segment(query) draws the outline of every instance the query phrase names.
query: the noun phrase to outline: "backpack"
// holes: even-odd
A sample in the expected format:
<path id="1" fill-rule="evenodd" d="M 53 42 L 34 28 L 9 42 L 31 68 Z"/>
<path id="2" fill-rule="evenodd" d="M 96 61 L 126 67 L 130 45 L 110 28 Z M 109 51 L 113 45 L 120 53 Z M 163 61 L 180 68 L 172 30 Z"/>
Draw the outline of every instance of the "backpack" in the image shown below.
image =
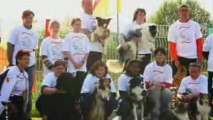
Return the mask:
<path id="1" fill-rule="evenodd" d="M 6 77 L 9 70 L 8 68 L 6 71 L 5 71 L 1 74 L 0 75 L 0 91 L 2 87 L 2 85 Z"/>

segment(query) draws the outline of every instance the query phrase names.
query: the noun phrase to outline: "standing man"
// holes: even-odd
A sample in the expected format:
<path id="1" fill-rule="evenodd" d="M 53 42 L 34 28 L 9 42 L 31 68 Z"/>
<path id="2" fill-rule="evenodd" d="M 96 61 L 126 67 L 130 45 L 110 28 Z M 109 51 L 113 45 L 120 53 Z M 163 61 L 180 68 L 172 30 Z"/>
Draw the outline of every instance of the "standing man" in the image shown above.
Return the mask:
<path id="1" fill-rule="evenodd" d="M 92 0 L 82 0 L 82 6 L 84 13 L 81 14 L 81 18 L 80 18 L 82 22 L 82 29 L 84 33 L 88 35 L 89 34 L 90 34 L 96 30 L 97 24 L 96 17 L 97 16 L 93 15 L 93 7 Z M 99 41 L 93 41 L 95 42 L 90 41 L 90 50 L 89 55 L 87 61 L 87 70 L 89 71 L 93 63 L 95 63 L 97 61 L 102 59 L 102 51 L 103 47 L 101 42 Z M 90 40 L 90 37 L 89 38 Z"/>
<path id="2" fill-rule="evenodd" d="M 185 5 L 181 5 L 178 10 L 178 14 L 180 19 L 170 26 L 168 34 L 168 39 L 170 50 L 171 57 L 173 62 L 172 65 L 173 71 L 173 75 L 177 72 L 177 68 L 179 68 L 182 66 L 186 67 L 188 72 L 189 65 L 191 62 L 195 62 L 197 61 L 200 63 L 202 63 L 203 56 L 202 51 L 202 44 L 203 46 L 202 39 L 202 35 L 200 26 L 197 22 L 190 20 L 189 16 L 190 12 L 190 10 L 189 6 L 184 4 Z"/>
<path id="3" fill-rule="evenodd" d="M 212 83 L 213 79 L 213 34 L 212 34 L 208 36 L 205 41 L 203 48 L 203 52 L 204 56 L 208 61 L 208 90 L 210 103 L 211 109 L 211 118 L 213 118 L 213 87 Z"/>
<path id="4" fill-rule="evenodd" d="M 9 35 L 9 39 L 7 45 L 7 54 L 10 67 L 17 64 L 17 60 L 16 62 L 15 57 L 18 51 L 21 50 L 27 51 L 30 52 L 30 61 L 28 66 L 26 69 L 27 74 L 28 72 L 29 79 L 28 77 L 29 83 L 29 102 L 27 106 L 27 120 L 31 120 L 30 115 L 32 104 L 32 88 L 34 79 L 35 71 L 35 67 L 36 61 L 35 54 L 34 52 L 37 47 L 38 41 L 38 34 L 33 29 L 32 31 L 32 26 L 34 15 L 33 11 L 29 10 L 27 10 L 23 12 L 22 16 L 22 20 L 23 24 L 19 26 L 14 28 L 10 33 Z"/>

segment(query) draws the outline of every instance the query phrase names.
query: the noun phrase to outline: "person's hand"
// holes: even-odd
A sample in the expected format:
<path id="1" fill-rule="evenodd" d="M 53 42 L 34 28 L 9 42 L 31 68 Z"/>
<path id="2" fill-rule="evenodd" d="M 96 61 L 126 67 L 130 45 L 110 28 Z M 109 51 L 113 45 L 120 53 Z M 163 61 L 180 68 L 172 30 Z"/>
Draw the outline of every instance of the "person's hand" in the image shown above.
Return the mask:
<path id="1" fill-rule="evenodd" d="M 155 88 L 159 91 L 161 91 L 163 87 L 162 83 L 158 82 L 154 84 Z"/>
<path id="2" fill-rule="evenodd" d="M 174 63 L 177 68 L 180 68 L 181 66 L 181 65 L 179 61 L 180 60 L 175 60 Z"/>
<path id="3" fill-rule="evenodd" d="M 189 94 L 184 97 L 188 100 L 190 100 L 194 97 L 193 94 Z"/>

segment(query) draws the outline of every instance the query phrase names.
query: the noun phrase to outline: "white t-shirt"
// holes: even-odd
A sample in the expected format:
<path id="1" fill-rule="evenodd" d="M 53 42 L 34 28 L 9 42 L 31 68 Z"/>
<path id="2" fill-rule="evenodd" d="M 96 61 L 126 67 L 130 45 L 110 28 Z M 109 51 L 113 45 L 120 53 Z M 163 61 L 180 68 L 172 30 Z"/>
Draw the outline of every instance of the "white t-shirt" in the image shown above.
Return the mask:
<path id="1" fill-rule="evenodd" d="M 156 65 L 158 64 L 155 62 L 151 62 L 153 63 L 148 64 L 145 69 L 144 71 L 143 78 L 144 76 L 144 81 L 148 81 L 152 83 L 161 82 L 171 83 L 173 82 L 172 73 L 172 69 L 170 65 L 166 64 L 163 66 Z"/>
<path id="2" fill-rule="evenodd" d="M 177 21 L 173 24 L 170 26 L 168 34 L 168 41 L 171 42 L 176 43 L 177 55 L 181 57 L 190 58 L 192 59 L 197 58 L 197 47 L 196 40 L 202 37 L 201 29 L 199 24 L 198 23 L 191 20 L 187 21 L 189 22 L 184 23 Z"/>
<path id="3" fill-rule="evenodd" d="M 181 82 L 178 92 L 179 93 L 185 93 L 187 89 L 193 93 L 199 93 L 197 92 L 207 94 L 208 92 L 208 88 L 207 77 L 203 75 L 201 75 L 195 80 L 194 80 L 189 76 L 188 76 L 184 78 L 183 79 Z"/>
<path id="4" fill-rule="evenodd" d="M 119 78 L 118 79 L 118 88 L 120 91 L 124 91 L 128 92 L 129 90 L 130 83 L 128 82 L 134 77 L 131 77 L 125 74 L 121 74 Z M 142 77 L 144 76 L 140 75 L 141 78 L 144 78 Z M 145 89 L 145 85 L 144 83 L 144 87 Z M 141 82 L 143 82 L 142 80 Z"/>
<path id="5" fill-rule="evenodd" d="M 94 91 L 96 87 L 96 85 L 100 84 L 99 83 L 99 79 L 101 79 L 91 74 L 88 74 L 84 81 L 81 91 L 81 93 L 88 93 L 92 94 Z M 114 83 L 110 75 L 108 74 L 107 73 L 106 78 L 110 78 L 111 80 L 110 84 L 111 90 L 111 92 L 115 93 L 116 92 L 115 88 Z"/>
<path id="6" fill-rule="evenodd" d="M 124 36 L 128 36 L 128 35 L 130 31 L 135 31 L 133 30 L 139 29 L 143 27 L 143 24 L 138 25 L 140 24 L 136 24 L 138 23 L 134 21 L 134 22 L 129 24 L 124 28 L 122 33 Z M 138 54 L 151 54 L 151 50 L 144 49 L 142 48 L 138 48 Z"/>
<path id="7" fill-rule="evenodd" d="M 208 71 L 209 71 L 213 72 L 213 34 L 211 34 L 211 35 L 207 37 L 203 46 L 203 51 L 208 52 L 209 52 L 208 61 Z"/>
<path id="8" fill-rule="evenodd" d="M 21 72 L 17 66 L 14 66 L 10 67 L 6 77 L 2 85 L 1 91 L 0 94 L 0 115 L 4 109 L 4 108 L 1 103 L 1 101 L 8 101 L 9 99 L 9 97 L 14 96 L 22 96 L 24 91 L 26 91 L 28 95 L 29 88 L 28 77 L 28 73 L 27 75 L 26 71 Z M 25 102 L 25 108 L 26 106 L 27 101 L 28 103 L 28 98 Z"/>
<path id="9" fill-rule="evenodd" d="M 88 38 L 85 34 L 81 33 L 76 33 L 72 32 L 70 33 L 65 37 L 65 41 L 63 46 L 62 51 L 68 51 L 73 58 L 75 62 L 79 63 L 82 62 L 83 59 L 85 55 L 89 53 L 89 42 Z M 83 71 L 85 72 L 87 71 L 86 66 L 86 61 L 84 64 L 81 68 L 77 69 L 74 66 L 69 60 L 68 63 L 68 71 L 72 73 L 73 72 L 79 71 Z"/>
<path id="10" fill-rule="evenodd" d="M 47 56 L 48 60 L 50 60 L 53 65 L 56 62 L 54 61 L 60 60 L 64 60 L 64 55 L 62 49 L 64 40 L 63 40 L 59 38 L 60 39 L 56 39 L 49 37 L 45 38 L 41 43 L 40 52 L 40 56 L 44 55 Z M 50 72 L 50 70 L 48 70 L 44 65 L 44 74 L 46 74 Z"/>
<path id="11" fill-rule="evenodd" d="M 82 13 L 81 16 L 82 25 L 82 29 L 87 29 L 91 32 L 94 32 L 97 26 L 97 22 L 96 17 L 95 15 L 91 15 L 84 13 Z M 102 52 L 103 46 L 102 48 L 102 43 L 98 42 L 100 41 L 96 41 L 94 42 L 90 42 L 90 51 L 98 52 Z"/>
<path id="12" fill-rule="evenodd" d="M 9 40 L 8 42 L 14 45 L 14 50 L 12 63 L 14 64 L 12 65 L 16 65 L 16 62 L 15 57 L 18 51 L 21 50 L 25 50 L 30 52 L 30 61 L 29 66 L 31 66 L 35 64 L 36 62 L 35 53 L 34 55 L 34 50 L 37 49 L 38 45 L 38 36 L 37 32 L 36 32 L 31 29 L 27 29 L 23 26 L 19 26 L 15 28 L 10 32 L 9 36 Z"/>
<path id="13" fill-rule="evenodd" d="M 57 78 L 54 73 L 55 72 L 51 72 L 47 74 L 44 78 L 42 82 L 41 86 L 47 86 L 51 88 L 55 88 L 55 87 L 57 83 Z"/>

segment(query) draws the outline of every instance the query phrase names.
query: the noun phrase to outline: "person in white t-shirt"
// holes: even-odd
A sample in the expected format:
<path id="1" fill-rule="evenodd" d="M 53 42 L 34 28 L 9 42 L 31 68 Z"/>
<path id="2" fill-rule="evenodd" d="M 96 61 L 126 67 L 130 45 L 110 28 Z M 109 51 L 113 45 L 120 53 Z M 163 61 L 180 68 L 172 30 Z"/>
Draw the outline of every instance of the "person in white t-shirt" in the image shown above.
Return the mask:
<path id="1" fill-rule="evenodd" d="M 34 81 L 35 72 L 35 68 L 36 60 L 34 51 L 37 49 L 38 39 L 38 33 L 33 30 L 32 27 L 33 20 L 34 16 L 34 13 L 30 10 L 25 10 L 22 15 L 22 19 L 23 25 L 16 27 L 10 32 L 9 37 L 7 44 L 7 53 L 9 65 L 10 66 L 16 65 L 17 60 L 16 62 L 15 56 L 19 50 L 23 50 L 31 52 L 30 53 L 30 61 L 29 65 L 26 69 L 27 72 L 29 76 L 29 83 L 30 89 L 29 100 L 29 104 L 27 110 L 28 119 L 30 119 L 30 115 L 32 104 L 31 100 L 32 92 L 32 88 Z"/>
<path id="2" fill-rule="evenodd" d="M 173 75 L 175 75 L 177 71 L 177 69 L 183 66 L 187 69 L 187 73 L 189 74 L 188 71 L 189 65 L 191 62 L 195 62 L 197 61 L 200 63 L 202 63 L 203 56 L 202 51 L 202 45 L 203 47 L 202 39 L 202 35 L 200 25 L 196 22 L 192 20 L 191 21 L 189 17 L 190 11 L 190 7 L 184 4 L 179 7 L 178 12 L 180 19 L 170 26 L 168 34 L 168 39 L 170 50 L 171 58 L 173 62 L 172 65 L 173 71 Z"/>
<path id="3" fill-rule="evenodd" d="M 111 77 L 108 73 L 107 67 L 105 63 L 101 61 L 96 61 L 92 66 L 90 70 L 90 74 L 88 74 L 84 81 L 81 91 L 81 105 L 82 111 L 84 118 L 84 120 L 89 120 L 90 111 L 92 106 L 91 105 L 93 104 L 91 104 L 93 100 L 93 95 L 97 88 L 96 88 L 99 84 L 101 79 L 108 79 L 110 80 L 110 84 L 111 96 L 109 100 L 107 101 L 106 106 L 107 116 L 111 116 L 110 115 L 112 112 L 117 106 L 117 102 L 115 98 L 116 96 L 116 92 L 115 88 L 114 83 Z"/>
<path id="4" fill-rule="evenodd" d="M 130 81 L 135 79 L 136 78 L 141 80 L 141 84 L 143 82 L 143 78 L 140 71 L 141 71 L 140 66 L 140 61 L 138 60 L 129 60 L 126 66 L 125 73 L 121 74 L 119 78 L 118 79 L 118 87 L 121 100 L 120 100 L 117 111 L 117 115 L 120 116 L 121 116 L 122 120 L 125 120 L 130 114 L 130 112 L 132 108 L 132 103 L 136 103 L 139 102 L 137 97 L 133 95 L 130 94 Z M 146 89 L 145 87 L 145 83 L 144 85 L 144 89 Z"/>
<path id="5" fill-rule="evenodd" d="M 95 31 L 97 27 L 97 22 L 96 17 L 93 13 L 93 9 L 92 0 L 82 0 L 82 7 L 84 12 L 81 14 L 81 18 L 80 18 L 82 22 L 82 29 L 85 34 L 89 34 Z M 97 40 L 98 41 L 90 42 L 89 41 L 90 50 L 87 63 L 87 70 L 89 71 L 92 65 L 93 64 L 97 61 L 98 61 L 102 60 L 102 56 L 103 46 L 101 42 Z"/>
<path id="6" fill-rule="evenodd" d="M 73 74 L 79 81 L 79 86 L 75 86 L 80 88 L 78 89 L 80 90 L 82 86 L 84 80 L 86 76 L 87 69 L 86 67 L 87 59 L 89 52 L 89 42 L 88 37 L 84 34 L 80 32 L 81 30 L 81 20 L 78 18 L 71 20 L 71 25 L 73 29 L 74 30 L 66 35 L 64 44 L 62 50 L 65 54 L 65 55 L 68 59 L 68 72 Z M 80 95 L 80 91 L 79 90 L 79 95 Z"/>
<path id="7" fill-rule="evenodd" d="M 212 103 L 213 99 L 213 83 L 212 85 L 213 77 L 213 34 L 212 34 L 208 36 L 205 41 L 203 48 L 203 53 L 204 57 L 208 60 L 208 92 L 210 96 L 211 113 L 212 118 L 213 116 L 213 103 L 212 105 L 213 101 Z"/>
<path id="8" fill-rule="evenodd" d="M 164 48 L 156 48 L 154 52 L 155 60 L 155 61 L 146 66 L 143 76 L 146 83 L 146 86 L 148 90 L 149 88 L 149 93 L 148 97 L 155 103 L 154 107 L 151 111 L 151 119 L 153 120 L 157 120 L 159 116 L 161 111 L 170 109 L 169 108 L 169 104 L 171 100 L 172 95 L 170 89 L 169 89 L 172 85 L 173 80 L 172 75 L 172 69 L 169 64 L 166 63 L 166 52 Z"/>
<path id="9" fill-rule="evenodd" d="M 16 57 L 17 65 L 9 67 L 9 69 L 4 81 L 1 87 L 0 94 L 0 119 L 3 120 L 5 119 L 6 111 L 5 113 L 4 107 L 1 102 L 5 102 L 10 101 L 11 103 L 9 106 L 9 111 L 14 111 L 9 113 L 9 119 L 14 120 L 26 120 L 26 110 L 29 98 L 28 99 L 29 90 L 28 75 L 26 71 L 25 70 L 28 65 L 30 60 L 29 55 L 30 57 L 30 53 L 22 50 L 20 50 L 16 55 Z"/>
<path id="10" fill-rule="evenodd" d="M 71 111 L 74 107 L 74 100 L 72 97 L 72 96 L 67 95 L 65 91 L 57 89 L 56 87 L 58 79 L 59 80 L 61 80 L 61 77 L 63 77 L 66 71 L 66 63 L 62 60 L 56 60 L 53 66 L 53 71 L 46 74 L 42 82 L 41 87 L 41 93 L 38 98 L 36 102 L 36 108 L 39 112 L 42 117 L 43 120 L 56 119 L 54 120 L 71 119 L 71 114 L 75 114 Z"/>
<path id="11" fill-rule="evenodd" d="M 189 119 L 195 120 L 196 119 L 197 111 L 197 107 L 196 103 L 199 97 L 202 95 L 208 94 L 208 88 L 207 81 L 207 77 L 203 75 L 201 75 L 202 70 L 201 69 L 201 65 L 198 63 L 190 63 L 189 70 L 189 72 L 190 76 L 185 77 L 181 82 L 180 86 L 178 90 L 178 93 L 181 98 L 183 97 L 187 100 L 189 104 L 188 107 Z M 187 94 L 184 96 L 182 95 Z"/>
<path id="12" fill-rule="evenodd" d="M 143 27 L 143 26 L 146 22 L 146 13 L 145 9 L 141 8 L 137 8 L 135 12 L 134 11 L 133 22 L 127 25 L 124 29 L 122 33 L 120 34 L 119 39 L 119 44 L 121 44 L 121 46 L 125 49 L 126 49 L 125 45 L 122 45 L 121 39 L 127 40 L 129 33 L 137 29 L 139 29 Z M 137 53 L 136 58 L 133 59 L 141 59 L 141 74 L 143 74 L 145 67 L 150 63 L 151 59 L 151 55 L 152 51 L 148 49 L 140 48 L 141 47 L 137 48 L 137 52 L 135 53 Z M 133 40 L 135 40 L 136 44 L 139 40 L 140 42 L 141 37 L 137 38 L 139 37 L 134 37 Z"/>
<path id="13" fill-rule="evenodd" d="M 60 25 L 58 21 L 52 21 L 50 25 L 50 36 L 44 39 L 41 43 L 40 51 L 40 55 L 42 59 L 43 63 L 43 66 L 44 76 L 51 71 L 52 71 L 52 69 L 53 65 L 56 60 L 64 60 L 64 55 L 62 51 L 63 44 L 63 40 L 60 38 L 59 33 L 60 29 Z"/>

